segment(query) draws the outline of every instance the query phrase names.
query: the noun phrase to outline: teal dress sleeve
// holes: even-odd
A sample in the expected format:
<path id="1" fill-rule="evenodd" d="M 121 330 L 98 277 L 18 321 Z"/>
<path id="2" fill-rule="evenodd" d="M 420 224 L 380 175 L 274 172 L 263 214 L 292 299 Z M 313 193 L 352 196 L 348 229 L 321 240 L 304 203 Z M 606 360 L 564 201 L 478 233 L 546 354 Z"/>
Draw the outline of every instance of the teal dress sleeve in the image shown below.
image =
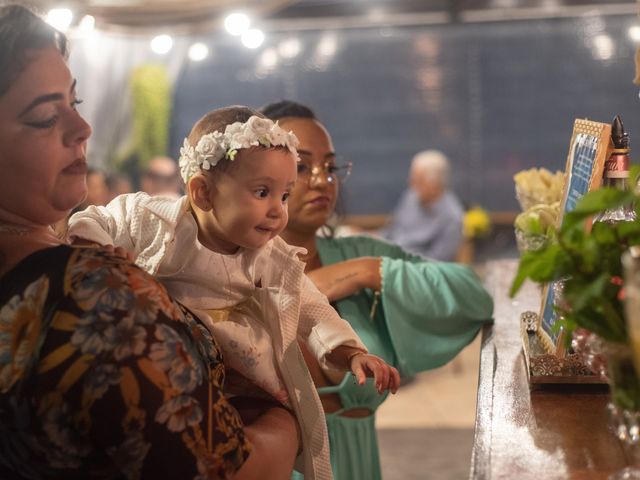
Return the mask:
<path id="1" fill-rule="evenodd" d="M 385 320 L 398 360 L 398 366 L 405 375 L 438 367 L 448 362 L 475 337 L 484 322 L 491 319 L 493 304 L 491 297 L 483 288 L 479 279 L 469 267 L 459 264 L 436 262 L 408 262 L 399 258 L 382 257 L 382 279 L 381 303 Z"/>
<path id="2" fill-rule="evenodd" d="M 493 310 L 493 301 L 471 268 L 461 264 L 433 261 L 407 253 L 400 248 L 387 242 L 368 237 L 347 237 L 334 239 L 319 239 L 322 260 L 324 265 L 362 256 L 376 256 L 382 258 L 381 268 L 382 286 L 379 304 L 375 310 L 373 317 L 368 319 L 370 324 L 383 324 L 394 362 L 403 375 L 411 375 L 417 372 L 438 367 L 448 362 L 475 337 L 484 322 L 490 321 Z M 363 301 L 355 297 L 338 302 L 339 310 L 348 312 L 355 309 L 353 303 Z M 364 295 L 373 298 L 371 292 L 364 291 Z M 368 339 L 362 338 L 366 345 Z"/>

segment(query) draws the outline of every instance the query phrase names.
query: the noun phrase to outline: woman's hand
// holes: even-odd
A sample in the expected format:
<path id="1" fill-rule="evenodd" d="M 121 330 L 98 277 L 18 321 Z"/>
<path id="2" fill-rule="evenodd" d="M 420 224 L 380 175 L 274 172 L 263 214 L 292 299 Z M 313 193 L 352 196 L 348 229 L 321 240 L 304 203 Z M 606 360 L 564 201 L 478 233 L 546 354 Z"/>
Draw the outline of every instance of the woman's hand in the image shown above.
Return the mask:
<path id="1" fill-rule="evenodd" d="M 105 245 L 103 248 L 113 255 L 132 262 L 135 260 L 133 255 L 130 251 L 126 250 L 122 247 L 115 247 L 112 245 Z"/>
<path id="2" fill-rule="evenodd" d="M 351 358 L 350 370 L 356 377 L 358 384 L 363 385 L 367 376 L 374 377 L 376 389 L 380 395 L 384 390 L 389 390 L 395 395 L 400 384 L 400 376 L 397 369 L 389 365 L 382 359 L 377 356 L 361 352 L 352 355 Z"/>
<path id="3" fill-rule="evenodd" d="M 230 397 L 229 402 L 239 413 L 244 423 L 247 425 L 251 424 L 257 420 L 260 416 L 264 414 L 270 409 L 283 406 L 273 400 L 271 400 L 249 397 L 240 396 Z"/>
<path id="4" fill-rule="evenodd" d="M 85 239 L 78 237 L 71 237 L 72 245 L 81 246 L 91 246 L 101 248 L 103 248 L 110 253 L 116 256 L 129 261 L 134 262 L 135 260 L 133 255 L 130 251 L 126 250 L 122 247 L 116 247 L 112 245 L 106 245 L 102 246 L 97 243 L 90 240 Z"/>
<path id="5" fill-rule="evenodd" d="M 377 257 L 360 257 L 316 269 L 306 273 L 320 291 L 327 296 L 330 302 L 334 302 L 352 295 L 365 288 L 369 288 L 373 290 L 380 290 L 381 286 L 380 269 L 381 258 Z"/>

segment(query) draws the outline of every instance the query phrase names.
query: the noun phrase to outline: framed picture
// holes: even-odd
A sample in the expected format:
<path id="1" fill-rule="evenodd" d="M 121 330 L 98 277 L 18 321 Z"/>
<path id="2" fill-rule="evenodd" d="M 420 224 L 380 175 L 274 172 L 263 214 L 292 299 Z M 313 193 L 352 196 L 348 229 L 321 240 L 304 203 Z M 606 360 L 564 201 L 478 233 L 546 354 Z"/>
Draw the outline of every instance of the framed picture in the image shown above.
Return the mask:
<path id="1" fill-rule="evenodd" d="M 573 210 L 581 197 L 589 191 L 599 188 L 601 184 L 606 159 L 613 148 L 611 140 L 611 125 L 583 119 L 575 120 L 565 168 L 565 182 L 560 212 L 559 224 L 561 225 L 565 214 Z M 542 294 L 542 300 L 540 310 L 540 324 L 538 330 L 541 342 L 547 353 L 564 357 L 564 344 L 561 332 L 554 330 L 554 326 L 558 319 L 554 308 L 562 289 L 562 283 L 553 282 L 544 287 Z"/>

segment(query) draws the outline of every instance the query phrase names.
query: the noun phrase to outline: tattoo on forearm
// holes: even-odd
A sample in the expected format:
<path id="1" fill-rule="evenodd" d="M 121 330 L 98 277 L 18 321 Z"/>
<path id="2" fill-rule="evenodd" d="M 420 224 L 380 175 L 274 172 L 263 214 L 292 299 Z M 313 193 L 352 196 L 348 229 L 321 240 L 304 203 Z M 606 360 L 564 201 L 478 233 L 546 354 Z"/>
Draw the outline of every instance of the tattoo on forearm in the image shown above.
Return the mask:
<path id="1" fill-rule="evenodd" d="M 339 277 L 335 279 L 331 282 L 331 286 L 334 286 L 348 279 L 358 275 L 358 273 L 356 272 L 352 272 L 340 277 Z"/>

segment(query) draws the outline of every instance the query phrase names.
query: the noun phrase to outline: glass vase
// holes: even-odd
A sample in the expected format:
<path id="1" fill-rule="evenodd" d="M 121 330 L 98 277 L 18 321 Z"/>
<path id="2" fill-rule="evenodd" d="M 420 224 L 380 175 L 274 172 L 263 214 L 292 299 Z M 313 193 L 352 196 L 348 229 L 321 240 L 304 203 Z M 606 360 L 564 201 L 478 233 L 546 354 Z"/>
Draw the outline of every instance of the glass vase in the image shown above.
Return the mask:
<path id="1" fill-rule="evenodd" d="M 518 250 L 521 254 L 530 251 L 536 251 L 541 249 L 548 243 L 548 239 L 547 235 L 543 234 L 535 234 L 527 233 L 515 227 L 515 234 L 516 242 Z"/>
<path id="2" fill-rule="evenodd" d="M 607 363 L 603 350 L 603 341 L 596 335 L 592 332 L 583 328 L 578 328 L 573 331 L 571 345 L 573 352 L 577 355 L 581 362 L 589 368 L 593 374 L 601 377 L 608 380 Z"/>
<path id="3" fill-rule="evenodd" d="M 634 359 L 637 370 L 640 371 L 640 247 L 634 246 L 623 254 L 622 260 L 624 276 L 623 290 L 622 290 L 625 308 L 625 319 L 630 343 L 633 349 Z"/>
<path id="4" fill-rule="evenodd" d="M 628 345 L 616 344 L 609 343 L 605 349 L 607 360 L 610 364 L 607 368 L 613 401 L 607 406 L 611 425 L 614 433 L 623 445 L 629 466 L 611 476 L 609 480 L 640 479 L 640 380 L 637 375 L 640 368 L 640 249 L 635 245 L 623 254 L 622 261 L 624 276 L 623 288 L 620 293 L 624 299 L 625 309 L 625 318 L 628 336 Z"/>
<path id="5" fill-rule="evenodd" d="M 625 455 L 627 466 L 608 477 L 609 480 L 635 480 L 640 479 L 640 427 L 639 423 L 640 417 L 640 412 L 627 410 L 620 407 L 611 401 L 607 406 L 608 410 L 610 425 L 613 432 L 621 442 Z"/>
<path id="6" fill-rule="evenodd" d="M 607 405 L 611 430 L 621 443 L 625 454 L 627 466 L 609 477 L 609 480 L 625 480 L 640 479 L 640 382 L 635 369 L 632 351 L 630 347 L 622 343 L 602 342 L 603 353 L 606 360 L 607 376 L 611 391 L 611 402 Z"/>

